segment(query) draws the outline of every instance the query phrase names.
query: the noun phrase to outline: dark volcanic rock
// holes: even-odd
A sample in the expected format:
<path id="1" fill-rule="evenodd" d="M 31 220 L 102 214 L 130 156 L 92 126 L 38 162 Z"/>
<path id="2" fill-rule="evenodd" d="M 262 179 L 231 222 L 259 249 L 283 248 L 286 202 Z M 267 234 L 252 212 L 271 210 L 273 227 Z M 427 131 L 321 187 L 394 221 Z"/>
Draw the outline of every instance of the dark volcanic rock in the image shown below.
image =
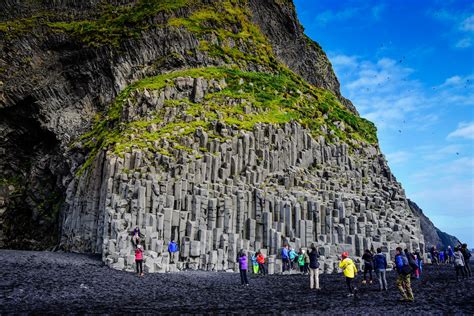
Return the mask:
<path id="1" fill-rule="evenodd" d="M 321 275 L 320 280 L 322 292 L 309 291 L 308 276 L 295 275 L 256 277 L 251 275 L 248 288 L 240 286 L 238 273 L 189 272 L 146 275 L 141 279 L 134 274 L 109 269 L 97 258 L 85 255 L 60 253 L 11 251 L 1 250 L 0 255 L 2 266 L 0 274 L 0 314 L 36 313 L 43 314 L 149 313 L 158 314 L 213 314 L 217 313 L 248 314 L 349 314 L 378 315 L 423 314 L 437 315 L 442 314 L 473 315 L 474 311 L 474 280 L 455 282 L 454 269 L 450 266 L 426 266 L 421 280 L 412 281 L 416 303 L 398 303 L 399 294 L 395 286 L 395 272 L 388 272 L 389 291 L 385 293 L 378 292 L 376 283 L 362 287 L 360 274 L 355 282 L 360 289 L 358 299 L 346 298 L 344 278 L 340 275 Z"/>

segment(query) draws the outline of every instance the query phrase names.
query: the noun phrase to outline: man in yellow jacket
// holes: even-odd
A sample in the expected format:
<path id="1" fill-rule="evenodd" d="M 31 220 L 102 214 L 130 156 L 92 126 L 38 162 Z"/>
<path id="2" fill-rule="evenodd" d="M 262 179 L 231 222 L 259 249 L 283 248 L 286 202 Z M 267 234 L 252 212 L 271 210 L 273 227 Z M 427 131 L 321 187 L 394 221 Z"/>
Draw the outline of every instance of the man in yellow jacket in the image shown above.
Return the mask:
<path id="1" fill-rule="evenodd" d="M 342 259 L 339 265 L 339 268 L 342 269 L 346 278 L 346 282 L 349 292 L 348 296 L 354 296 L 354 288 L 352 284 L 353 281 L 357 273 L 357 269 L 352 259 L 348 258 L 349 254 L 347 252 L 343 252 L 345 253 L 342 253 Z"/>

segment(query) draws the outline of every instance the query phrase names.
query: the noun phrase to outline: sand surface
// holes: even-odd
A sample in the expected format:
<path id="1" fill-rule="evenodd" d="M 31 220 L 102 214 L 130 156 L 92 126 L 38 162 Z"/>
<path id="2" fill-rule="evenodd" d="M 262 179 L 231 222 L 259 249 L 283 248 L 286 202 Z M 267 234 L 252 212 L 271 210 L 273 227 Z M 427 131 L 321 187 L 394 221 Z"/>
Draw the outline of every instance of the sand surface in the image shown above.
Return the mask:
<path id="1" fill-rule="evenodd" d="M 275 275 L 263 277 L 250 275 L 248 288 L 240 285 L 240 279 L 237 273 L 191 271 L 165 274 L 151 274 L 139 277 L 132 273 L 117 271 L 107 268 L 97 257 L 80 254 L 0 250 L 0 314 L 17 313 L 79 314 L 100 313 L 120 314 L 125 313 L 181 314 L 186 313 L 214 314 L 218 313 L 261 314 L 273 313 L 280 314 L 398 314 L 405 313 L 474 315 L 474 278 L 464 281 L 456 282 L 454 269 L 450 266 L 426 266 L 422 280 L 412 280 L 416 303 L 400 303 L 398 292 L 395 286 L 395 272 L 388 272 L 389 292 L 380 293 L 377 289 L 377 283 L 365 286 L 361 284 L 362 275 L 357 278 L 359 293 L 356 298 L 348 298 L 343 278 L 340 274 L 324 275 L 320 276 L 322 291 L 318 292 L 309 290 L 309 276 L 295 275 Z"/>

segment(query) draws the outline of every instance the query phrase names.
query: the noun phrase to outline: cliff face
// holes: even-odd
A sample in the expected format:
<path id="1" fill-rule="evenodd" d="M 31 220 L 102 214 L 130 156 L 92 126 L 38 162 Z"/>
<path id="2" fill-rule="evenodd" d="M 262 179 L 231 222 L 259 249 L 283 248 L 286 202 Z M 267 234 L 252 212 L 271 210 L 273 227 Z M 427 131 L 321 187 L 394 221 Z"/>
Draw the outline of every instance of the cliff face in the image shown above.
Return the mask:
<path id="1" fill-rule="evenodd" d="M 454 247 L 454 246 L 458 245 L 458 239 L 454 236 L 448 234 L 436 228 L 429 218 L 424 214 L 422 209 L 414 202 L 408 199 L 408 203 L 413 213 L 420 218 L 420 224 L 421 228 L 427 248 L 432 248 L 430 247 L 435 246 L 439 249 L 447 249 L 448 246 Z"/>
<path id="2" fill-rule="evenodd" d="M 251 251 L 262 249 L 270 255 L 273 271 L 281 268 L 275 252 L 286 240 L 298 247 L 317 242 L 324 254 L 326 272 L 333 269 L 336 253 L 345 249 L 360 256 L 363 249 L 380 246 L 389 252 L 397 243 L 413 249 L 424 245 L 418 217 L 411 211 L 401 186 L 397 183 L 377 145 L 376 131 L 373 124 L 359 117 L 352 104 L 341 96 L 337 79 L 326 56 L 319 45 L 305 36 L 290 1 L 165 1 L 140 0 L 103 3 L 68 1 L 35 3 L 6 2 L 2 11 L 0 59 L 0 147 L 2 151 L 0 203 L 4 247 L 45 247 L 58 241 L 64 249 L 102 253 L 105 262 L 116 268 L 130 270 L 133 250 L 128 232 L 138 225 L 145 234 L 148 271 L 166 271 L 185 267 L 221 270 L 235 268 L 235 253 L 242 248 Z M 182 250 L 178 264 L 170 264 L 165 247 L 170 239 L 178 240 Z"/>

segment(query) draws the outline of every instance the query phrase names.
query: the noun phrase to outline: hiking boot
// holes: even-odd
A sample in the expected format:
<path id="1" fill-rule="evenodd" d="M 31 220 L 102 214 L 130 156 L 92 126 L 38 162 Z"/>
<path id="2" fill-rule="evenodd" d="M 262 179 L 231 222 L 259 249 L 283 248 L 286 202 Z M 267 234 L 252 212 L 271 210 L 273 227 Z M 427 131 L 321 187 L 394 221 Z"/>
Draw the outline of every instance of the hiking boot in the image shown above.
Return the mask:
<path id="1" fill-rule="evenodd" d="M 366 280 L 364 280 L 363 279 L 362 284 L 366 284 Z"/>
<path id="2" fill-rule="evenodd" d="M 346 296 L 349 297 L 353 297 L 355 295 L 351 293 L 350 293 Z"/>
<path id="3" fill-rule="evenodd" d="M 372 284 L 373 282 L 371 279 L 369 283 Z"/>

